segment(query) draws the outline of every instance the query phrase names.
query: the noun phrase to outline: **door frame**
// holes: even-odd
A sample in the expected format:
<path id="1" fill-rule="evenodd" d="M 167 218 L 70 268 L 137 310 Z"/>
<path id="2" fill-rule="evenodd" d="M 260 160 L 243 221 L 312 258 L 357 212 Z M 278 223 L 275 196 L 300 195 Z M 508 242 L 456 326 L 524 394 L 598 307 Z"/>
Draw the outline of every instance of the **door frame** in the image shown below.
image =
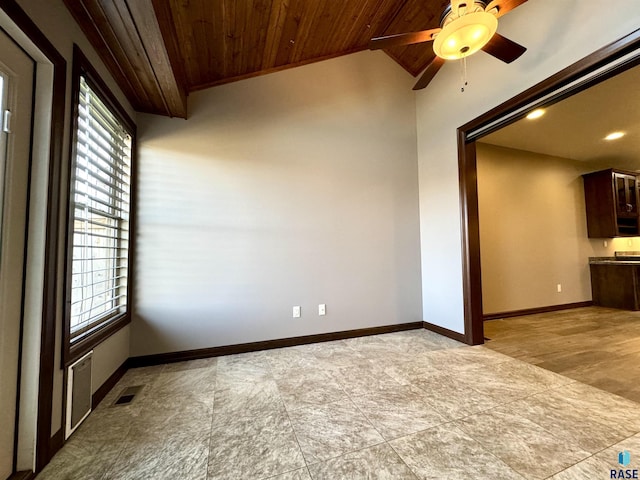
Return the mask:
<path id="1" fill-rule="evenodd" d="M 6 158 L 0 158 L 0 208 L 0 214 L 4 215 L 0 222 L 0 241 L 10 249 L 1 255 L 10 263 L 14 261 L 13 271 L 10 265 L 1 264 L 0 268 L 9 267 L 4 274 L 10 280 L 13 290 L 1 292 L 7 301 L 16 302 L 8 317 L 3 320 L 8 320 L 5 332 L 10 335 L 11 342 L 15 340 L 16 354 L 11 356 L 15 364 L 15 372 L 11 372 L 13 386 L 16 390 L 12 400 L 13 406 L 13 413 L 12 417 L 13 429 L 4 433 L 10 435 L 12 447 L 10 473 L 16 473 L 18 460 L 23 365 L 27 269 L 27 256 L 32 168 L 33 131 L 35 108 L 36 64 L 33 58 L 9 35 L 0 29 L 3 40 L 13 45 L 8 49 L 16 53 L 2 58 L 0 63 L 0 78 L 4 85 L 0 93 L 0 113 L 7 111 L 15 113 L 15 120 L 11 116 L 11 128 L 8 133 L 0 132 L 6 138 L 0 143 L 1 155 Z"/>
<path id="2" fill-rule="evenodd" d="M 63 57 L 18 4 L 13 0 L 0 0 L 0 9 L 9 22 L 19 30 L 47 61 L 40 61 L 34 58 L 36 70 L 36 90 L 40 87 L 44 76 L 38 74 L 39 67 L 42 71 L 52 67 L 52 72 L 48 79 L 48 88 L 51 92 L 50 109 L 51 114 L 48 143 L 45 147 L 48 167 L 44 251 L 44 270 L 42 290 L 42 309 L 40 347 L 35 456 L 35 472 L 39 472 L 49 461 L 59 447 L 51 437 L 55 356 L 55 332 L 58 302 L 58 260 L 60 212 L 60 187 L 64 130 L 67 63 Z M 6 32 L 24 49 L 28 51 L 23 42 L 10 32 Z"/>
<path id="3" fill-rule="evenodd" d="M 484 342 L 479 220 L 476 149 L 476 140 L 496 130 L 521 119 L 533 108 L 547 106 L 569 96 L 575 94 L 628 69 L 640 64 L 640 29 L 638 29 L 609 44 L 462 126 L 457 129 L 458 149 L 459 192 L 461 215 L 464 320 L 466 344 L 477 345 Z"/>

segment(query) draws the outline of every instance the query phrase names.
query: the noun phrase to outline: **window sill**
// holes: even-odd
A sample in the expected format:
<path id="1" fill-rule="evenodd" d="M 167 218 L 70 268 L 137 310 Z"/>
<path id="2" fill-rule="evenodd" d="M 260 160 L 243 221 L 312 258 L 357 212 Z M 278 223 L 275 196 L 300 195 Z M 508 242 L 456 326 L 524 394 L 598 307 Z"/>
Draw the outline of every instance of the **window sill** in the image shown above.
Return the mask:
<path id="1" fill-rule="evenodd" d="M 127 312 L 111 320 L 88 335 L 77 341 L 72 344 L 68 341 L 65 341 L 66 346 L 63 350 L 63 368 L 67 367 L 104 341 L 127 325 L 131 322 L 131 314 Z"/>

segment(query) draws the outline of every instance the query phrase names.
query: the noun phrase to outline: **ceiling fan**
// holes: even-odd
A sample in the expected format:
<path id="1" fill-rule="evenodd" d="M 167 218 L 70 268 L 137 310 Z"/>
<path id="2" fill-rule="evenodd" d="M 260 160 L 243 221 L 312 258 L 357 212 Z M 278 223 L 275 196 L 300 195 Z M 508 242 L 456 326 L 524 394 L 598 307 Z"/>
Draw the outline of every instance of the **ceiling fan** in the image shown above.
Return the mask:
<path id="1" fill-rule="evenodd" d="M 436 56 L 426 69 L 412 90 L 421 90 L 429 84 L 446 60 L 463 59 L 481 50 L 506 63 L 511 63 L 525 52 L 526 48 L 496 32 L 499 18 L 528 0 L 494 0 L 487 3 L 480 0 L 451 0 L 451 4 L 446 7 L 441 17 L 440 27 L 422 31 L 378 37 L 371 39 L 369 47 L 374 50 L 432 41 Z"/>

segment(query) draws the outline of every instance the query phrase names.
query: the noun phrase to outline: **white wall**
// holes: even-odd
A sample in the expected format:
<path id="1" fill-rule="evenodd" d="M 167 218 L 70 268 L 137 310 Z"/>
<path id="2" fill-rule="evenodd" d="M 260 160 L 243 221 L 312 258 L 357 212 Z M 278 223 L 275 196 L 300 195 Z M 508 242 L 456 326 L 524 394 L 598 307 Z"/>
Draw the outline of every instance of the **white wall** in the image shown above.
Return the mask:
<path id="1" fill-rule="evenodd" d="M 17 2 L 59 52 L 67 60 L 67 82 L 66 105 L 62 158 L 65 163 L 63 170 L 63 181 L 61 190 L 65 196 L 68 190 L 67 179 L 68 171 L 70 128 L 71 122 L 70 118 L 73 44 L 77 43 L 89 60 L 129 114 L 135 119 L 135 113 L 102 62 L 61 0 L 17 0 Z M 125 327 L 120 333 L 108 340 L 108 344 L 97 349 L 94 356 L 94 367 L 98 373 L 92 386 L 94 392 L 100 385 L 99 381 L 108 378 L 129 356 L 129 327 Z M 62 197 L 61 210 L 60 260 L 58 266 L 59 278 L 58 305 L 56 332 L 56 352 L 55 365 L 60 366 L 62 325 L 62 308 L 64 304 L 62 293 L 62 287 L 64 283 L 64 242 L 65 228 L 64 223 L 67 207 L 66 198 Z M 54 381 L 52 424 L 52 434 L 56 433 L 61 427 L 63 396 L 63 371 L 56 367 Z"/>
<path id="2" fill-rule="evenodd" d="M 140 175 L 138 226 L 137 304 L 130 342 L 133 356 L 421 321 L 417 162 L 413 78 L 381 52 L 365 52 L 193 93 L 189 98 L 189 121 L 139 115 Z M 293 305 L 302 305 L 302 318 L 292 319 Z M 327 304 L 327 316 L 318 317 L 317 308 L 320 303 Z"/>
<path id="3" fill-rule="evenodd" d="M 424 320 L 460 333 L 464 330 L 460 218 L 456 129 L 462 125 L 609 43 L 636 29 L 640 23 L 640 2 L 633 0 L 617 0 L 614 8 L 606 8 L 594 1 L 572 0 L 539 0 L 525 3 L 500 19 L 500 33 L 526 46 L 529 51 L 509 66 L 482 52 L 468 59 L 469 83 L 464 93 L 460 92 L 460 67 L 455 62 L 447 63 L 428 87 L 417 94 L 417 117 L 420 196 L 423 308 Z"/>

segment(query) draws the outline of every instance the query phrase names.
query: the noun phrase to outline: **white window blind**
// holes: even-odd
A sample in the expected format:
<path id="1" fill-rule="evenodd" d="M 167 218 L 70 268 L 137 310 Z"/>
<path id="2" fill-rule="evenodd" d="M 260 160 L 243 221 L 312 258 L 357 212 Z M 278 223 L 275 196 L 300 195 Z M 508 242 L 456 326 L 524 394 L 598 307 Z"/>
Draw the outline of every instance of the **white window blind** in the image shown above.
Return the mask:
<path id="1" fill-rule="evenodd" d="M 126 311 L 129 241 L 131 150 L 132 137 L 116 117 L 90 87 L 85 78 L 81 75 L 78 110 L 76 150 L 72 179 L 72 265 L 70 330 L 72 343 Z"/>

